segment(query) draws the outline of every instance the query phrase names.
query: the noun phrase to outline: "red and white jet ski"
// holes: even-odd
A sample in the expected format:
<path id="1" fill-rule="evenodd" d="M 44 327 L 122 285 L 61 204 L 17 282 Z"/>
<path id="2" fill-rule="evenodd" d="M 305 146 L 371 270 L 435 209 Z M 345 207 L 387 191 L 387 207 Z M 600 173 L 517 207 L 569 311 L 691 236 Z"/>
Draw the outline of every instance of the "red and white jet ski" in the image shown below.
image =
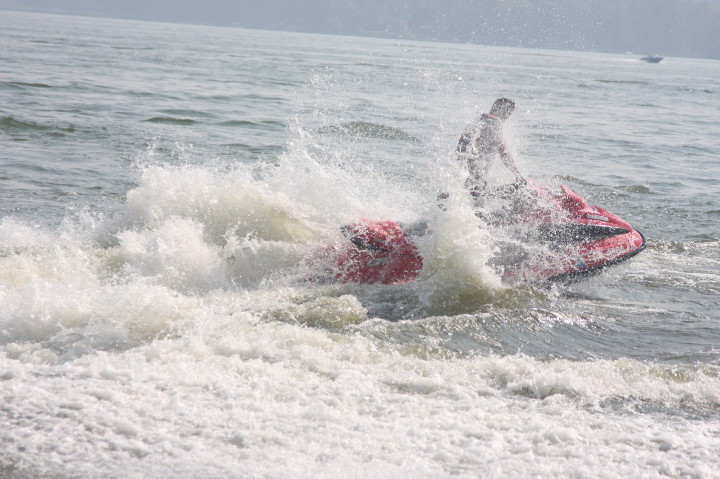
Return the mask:
<path id="1" fill-rule="evenodd" d="M 626 222 L 607 210 L 591 204 L 562 184 L 559 193 L 552 193 L 547 189 L 531 182 L 523 189 L 525 194 L 513 198 L 513 194 L 506 195 L 506 209 L 485 219 L 490 227 L 502 230 L 508 235 L 516 234 L 511 246 L 505 252 L 501 241 L 498 255 L 489 262 L 506 283 L 558 281 L 572 281 L 590 275 L 635 256 L 645 248 L 646 241 L 643 235 Z M 405 228 L 395 221 L 375 221 L 364 219 L 342 229 L 349 243 L 337 258 L 337 270 L 333 279 L 342 282 L 353 282 L 366 284 L 379 283 L 388 285 L 408 283 L 420 277 L 424 261 L 413 240 L 414 236 L 427 233 L 422 227 Z M 532 249 L 533 255 L 523 250 L 523 245 Z M 538 250 L 547 253 L 538 255 Z"/>

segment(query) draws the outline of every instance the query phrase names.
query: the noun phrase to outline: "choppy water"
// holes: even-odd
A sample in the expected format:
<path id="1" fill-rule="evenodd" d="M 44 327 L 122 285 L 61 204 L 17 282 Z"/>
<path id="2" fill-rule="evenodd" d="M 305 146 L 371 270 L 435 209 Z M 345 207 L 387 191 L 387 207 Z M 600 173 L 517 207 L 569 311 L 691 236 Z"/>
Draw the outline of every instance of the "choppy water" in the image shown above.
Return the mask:
<path id="1" fill-rule="evenodd" d="M 321 36 L 0 12 L 0 477 L 718 477 L 720 441 L 720 174 L 717 129 L 720 118 L 719 62 L 671 57 L 656 66 L 638 61 L 639 56 L 533 50 Z M 648 249 L 632 261 L 585 282 L 552 288 L 503 285 L 485 263 L 493 240 L 461 200 L 442 213 L 434 203 L 436 191 L 457 191 L 462 181 L 450 155 L 465 123 L 500 95 L 513 97 L 520 105 L 508 126 L 524 172 L 545 182 L 560 181 L 631 222 L 649 238 Z M 308 285 L 305 256 L 326 244 L 341 241 L 340 226 L 361 217 L 429 222 L 435 233 L 418 245 L 427 261 L 420 281 L 402 286 Z"/>

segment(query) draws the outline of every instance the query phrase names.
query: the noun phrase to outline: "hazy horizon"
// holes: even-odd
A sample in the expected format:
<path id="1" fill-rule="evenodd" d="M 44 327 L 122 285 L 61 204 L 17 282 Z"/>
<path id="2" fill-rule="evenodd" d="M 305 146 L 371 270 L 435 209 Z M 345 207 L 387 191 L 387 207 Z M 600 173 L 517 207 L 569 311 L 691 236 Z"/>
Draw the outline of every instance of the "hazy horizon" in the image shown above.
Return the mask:
<path id="1" fill-rule="evenodd" d="M 129 0 L 120 4 L 105 0 L 66 0 L 60 3 L 50 0 L 0 0 L 0 9 L 152 21 L 354 36 L 366 36 L 501 46 L 624 53 L 631 52 L 641 55 L 657 53 L 664 56 L 693 57 L 720 59 L 720 0 L 591 0 L 578 4 L 572 0 L 539 0 L 532 4 L 517 0 L 452 0 L 440 5 L 431 0 L 417 0 L 410 2 L 399 0 L 358 0 L 354 2 L 341 2 L 337 0 L 307 0 L 301 3 L 284 0 L 204 0 L 161 0 L 151 1 Z"/>

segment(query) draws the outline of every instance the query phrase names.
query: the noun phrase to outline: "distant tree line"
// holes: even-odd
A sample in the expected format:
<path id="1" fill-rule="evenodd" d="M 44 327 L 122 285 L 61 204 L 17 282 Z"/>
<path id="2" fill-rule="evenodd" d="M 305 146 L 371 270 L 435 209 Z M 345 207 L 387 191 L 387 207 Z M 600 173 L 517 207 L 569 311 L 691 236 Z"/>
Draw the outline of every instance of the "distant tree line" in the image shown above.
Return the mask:
<path id="1" fill-rule="evenodd" d="M 720 58 L 720 0 L 152 0 L 125 0 L 121 2 L 108 0 L 0 0 L 0 8 L 39 9 L 49 11 L 168 21 L 335 34 L 395 37 L 423 40 L 448 41 L 494 45 L 615 52 L 657 53 L 668 56 Z"/>
<path id="2" fill-rule="evenodd" d="M 252 27 L 340 34 L 400 37 L 414 39 L 461 42 L 494 45 L 617 52 L 659 53 L 663 55 L 720 58 L 720 5 L 706 0 L 390 0 L 302 0 L 289 7 L 284 0 L 266 0 L 261 5 L 245 0 L 244 4 L 255 4 L 252 8 L 236 10 L 237 23 Z"/>

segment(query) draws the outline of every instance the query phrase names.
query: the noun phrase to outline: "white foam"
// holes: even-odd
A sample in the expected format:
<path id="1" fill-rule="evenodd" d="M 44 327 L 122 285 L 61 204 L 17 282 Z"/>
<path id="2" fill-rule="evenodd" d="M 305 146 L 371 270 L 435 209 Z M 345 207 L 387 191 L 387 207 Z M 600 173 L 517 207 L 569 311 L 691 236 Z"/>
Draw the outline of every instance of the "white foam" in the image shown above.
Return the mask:
<path id="1" fill-rule="evenodd" d="M 302 213 L 302 204 L 297 205 L 288 200 L 281 192 L 272 192 L 266 184 L 253 181 L 243 169 L 227 172 L 215 172 L 211 169 L 189 166 L 174 168 L 170 167 L 150 166 L 143 170 L 140 186 L 127 193 L 127 213 L 131 224 L 146 228 L 153 228 L 174 216 L 193 220 L 203 224 L 205 232 L 213 242 L 222 244 L 226 235 L 241 237 L 250 236 L 263 239 L 283 241 L 303 241 L 313 237 L 313 230 L 297 215 Z"/>
<path id="2" fill-rule="evenodd" d="M 272 281 L 269 271 L 283 271 L 283 260 L 265 269 L 262 262 L 285 249 L 301 257 L 302 242 L 229 237 L 222 243 L 188 204 L 179 207 L 161 199 L 167 206 L 118 233 L 116 245 L 104 248 L 68 229 L 50 232 L 6 219 L 2 224 L 3 272 L 0 293 L 0 325 L 3 347 L 0 357 L 0 414 L 6 427 L 0 428 L 0 456 L 17 474 L 92 477 L 123 472 L 127 477 L 198 476 L 330 477 L 549 476 L 616 477 L 666 475 L 709 477 L 720 464 L 716 454 L 720 382 L 712 367 L 675 369 L 624 359 L 609 361 L 538 360 L 523 355 L 462 357 L 443 347 L 440 340 L 454 330 L 435 326 L 462 319 L 458 316 L 396 323 L 371 318 L 369 300 L 382 300 L 386 290 L 343 285 L 295 285 Z M 477 266 L 463 264 L 464 236 L 478 229 L 454 222 L 451 215 L 446 229 L 453 232 L 421 247 L 439 249 L 436 259 L 471 278 Z M 426 277 L 406 290 L 450 310 L 465 299 L 445 297 L 438 278 L 453 279 L 433 272 L 432 263 Z M 233 285 L 233 279 L 255 268 L 261 272 L 251 286 Z M 427 341 L 416 335 L 409 344 L 403 340 L 410 326 L 429 328 Z M 467 287 L 460 296 L 481 292 Z M 230 255 L 246 254 L 234 264 Z"/>
<path id="3" fill-rule="evenodd" d="M 206 290 L 226 286 L 226 264 L 222 255 L 222 250 L 219 246 L 205 241 L 203 225 L 188 219 L 171 216 L 151 230 L 128 230 L 118 234 L 119 246 L 116 259 L 124 264 L 125 274 L 136 274 L 146 277 L 157 277 L 159 283 L 179 291 Z"/>
<path id="4" fill-rule="evenodd" d="M 475 217 L 459 176 L 443 168 L 431 188 L 451 192 L 443 212 L 431 200 L 399 199 L 403 192 L 380 190 L 362 209 L 363 213 L 407 220 L 427 218 L 434 233 L 417 240 L 427 264 L 418 283 L 397 287 L 302 284 L 304 258 L 339 237 L 338 226 L 357 213 L 362 194 L 380 174 L 346 190 L 347 179 L 319 161 L 291 162 L 310 149 L 305 146 L 288 152 L 289 163 L 260 181 L 245 171 L 191 166 L 149 166 L 143 170 L 139 185 L 129 192 L 123 221 L 85 231 L 66 224 L 55 232 L 7 219 L 0 223 L 0 407 L 0 469 L 27 476 L 65 475 L 90 478 L 121 473 L 128 477 L 612 477 L 673 476 L 710 477 L 718 467 L 720 388 L 716 365 L 667 367 L 626 359 L 597 361 L 540 360 L 520 354 L 467 356 L 448 346 L 456 332 L 475 326 L 473 339 L 488 350 L 501 351 L 500 340 L 482 326 L 486 317 L 520 323 L 519 328 L 554 327 L 553 320 L 538 325 L 533 314 L 520 315 L 512 307 L 496 316 L 479 312 L 501 307 L 504 288 L 486 264 L 494 239 Z M 375 317 L 383 308 L 400 309 L 410 304 L 423 320 L 392 322 Z M 412 313 L 390 311 L 389 317 L 409 317 Z M 304 185 L 308 177 L 322 184 Z"/>
<path id="5" fill-rule="evenodd" d="M 122 467 L 128 477 L 222 475 L 320 477 L 363 477 L 369 473 L 377 477 L 494 476 L 579 476 L 690 475 L 705 477 L 717 466 L 717 420 L 673 419 L 661 413 L 631 413 L 634 407 L 676 408 L 690 403 L 711 413 L 720 405 L 718 379 L 695 371 L 681 383 L 651 367 L 631 360 L 586 362 L 554 361 L 547 363 L 520 356 L 461 359 L 421 359 L 361 333 L 344 335 L 284 322 L 261 322 L 245 312 L 222 316 L 210 308 L 196 313 L 194 332 L 177 338 L 157 340 L 126 352 L 89 354 L 60 366 L 45 366 L 3 356 L 3 411 L 10 427 L 1 431 L 3 456 L 20 458 L 20 465 L 87 476 L 108 473 Z M 620 403 L 618 408 L 607 407 L 607 401 Z"/>

